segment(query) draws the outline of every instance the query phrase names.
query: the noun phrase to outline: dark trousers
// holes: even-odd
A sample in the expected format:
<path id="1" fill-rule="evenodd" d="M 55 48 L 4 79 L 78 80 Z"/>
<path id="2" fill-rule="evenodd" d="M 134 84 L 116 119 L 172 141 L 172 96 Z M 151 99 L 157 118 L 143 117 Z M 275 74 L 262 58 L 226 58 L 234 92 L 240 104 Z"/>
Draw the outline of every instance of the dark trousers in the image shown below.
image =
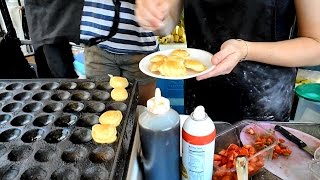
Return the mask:
<path id="1" fill-rule="evenodd" d="M 38 48 L 35 52 L 35 60 L 37 67 L 37 73 L 39 78 L 78 78 L 78 76 L 75 71 L 73 66 L 74 58 L 72 53 L 71 46 L 68 41 L 61 41 L 61 42 L 53 44 L 46 44 Z"/>

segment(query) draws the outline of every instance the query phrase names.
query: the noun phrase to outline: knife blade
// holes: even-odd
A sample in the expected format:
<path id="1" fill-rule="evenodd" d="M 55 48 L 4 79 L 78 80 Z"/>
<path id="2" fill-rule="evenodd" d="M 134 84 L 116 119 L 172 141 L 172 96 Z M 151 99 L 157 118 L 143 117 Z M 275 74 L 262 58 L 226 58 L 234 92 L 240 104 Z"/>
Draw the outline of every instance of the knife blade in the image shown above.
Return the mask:
<path id="1" fill-rule="evenodd" d="M 312 158 L 314 157 L 315 149 L 311 148 L 304 142 L 300 139 L 295 136 L 284 128 L 278 125 L 276 125 L 274 129 L 279 132 L 285 137 L 289 140 L 294 143 L 301 149 L 308 153 Z"/>

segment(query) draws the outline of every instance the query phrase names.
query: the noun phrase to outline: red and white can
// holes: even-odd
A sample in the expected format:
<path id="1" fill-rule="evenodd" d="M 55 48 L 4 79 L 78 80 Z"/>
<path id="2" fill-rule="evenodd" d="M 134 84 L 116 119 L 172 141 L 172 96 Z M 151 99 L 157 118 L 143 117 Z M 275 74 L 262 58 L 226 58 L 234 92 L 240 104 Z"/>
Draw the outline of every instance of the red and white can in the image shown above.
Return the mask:
<path id="1" fill-rule="evenodd" d="M 213 163 L 216 133 L 215 125 L 205 112 L 204 106 L 198 106 L 186 121 L 184 122 L 182 130 L 182 179 L 197 180 L 211 180 L 213 172 Z"/>

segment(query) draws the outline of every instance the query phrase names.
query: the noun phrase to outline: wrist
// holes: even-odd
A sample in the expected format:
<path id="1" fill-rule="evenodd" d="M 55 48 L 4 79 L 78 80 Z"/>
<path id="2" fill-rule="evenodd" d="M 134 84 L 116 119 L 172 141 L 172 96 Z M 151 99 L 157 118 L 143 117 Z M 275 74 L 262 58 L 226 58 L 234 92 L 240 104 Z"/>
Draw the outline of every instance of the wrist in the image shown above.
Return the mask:
<path id="1" fill-rule="evenodd" d="M 247 59 L 249 52 L 249 47 L 248 42 L 241 39 L 236 39 L 236 40 L 241 42 L 242 43 L 242 47 L 244 47 L 240 49 L 242 49 L 242 54 L 241 52 L 242 56 L 242 57 L 239 62 L 245 61 Z"/>

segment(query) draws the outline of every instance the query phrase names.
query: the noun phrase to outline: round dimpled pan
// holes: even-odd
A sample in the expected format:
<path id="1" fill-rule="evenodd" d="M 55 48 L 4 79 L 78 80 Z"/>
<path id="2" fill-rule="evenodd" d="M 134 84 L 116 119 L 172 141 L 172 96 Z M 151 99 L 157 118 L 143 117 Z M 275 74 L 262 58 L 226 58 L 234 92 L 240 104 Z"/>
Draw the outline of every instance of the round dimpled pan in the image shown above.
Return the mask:
<path id="1" fill-rule="evenodd" d="M 70 180 L 75 179 L 91 180 L 120 179 L 124 179 L 126 174 L 126 170 L 136 124 L 134 118 L 134 114 L 137 103 L 137 82 L 130 83 L 127 89 L 129 95 L 128 99 L 122 102 L 116 102 L 112 100 L 110 94 L 112 89 L 109 84 L 109 79 L 99 80 L 64 80 L 40 79 L 38 80 L 0 80 L 0 179 L 5 180 L 19 179 L 26 180 L 35 180 L 54 179 L 59 180 L 66 179 Z M 98 144 L 93 141 L 91 135 L 91 127 L 95 124 L 99 123 L 98 119 L 101 114 L 108 110 L 118 110 L 122 111 L 124 117 L 119 127 L 117 127 L 118 137 L 115 143 L 109 144 Z"/>

